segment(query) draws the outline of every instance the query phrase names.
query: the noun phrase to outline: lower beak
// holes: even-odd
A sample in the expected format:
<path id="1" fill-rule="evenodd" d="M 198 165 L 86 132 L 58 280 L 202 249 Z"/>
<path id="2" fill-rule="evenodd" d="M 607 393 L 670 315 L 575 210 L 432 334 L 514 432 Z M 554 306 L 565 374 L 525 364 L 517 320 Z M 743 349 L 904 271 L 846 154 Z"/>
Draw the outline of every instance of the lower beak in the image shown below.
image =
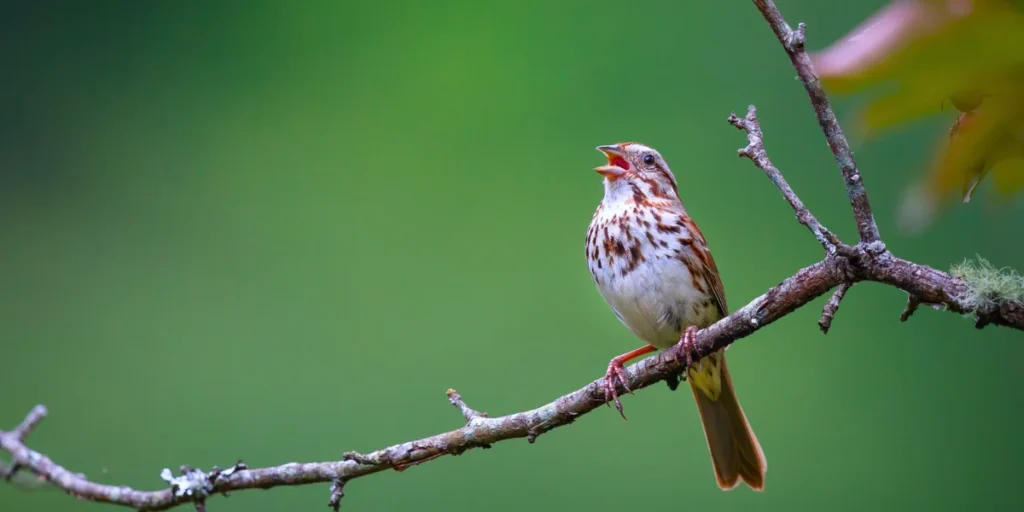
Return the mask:
<path id="1" fill-rule="evenodd" d="M 601 166 L 594 169 L 595 171 L 609 179 L 614 180 L 624 175 L 627 172 L 622 168 L 617 166 L 609 165 L 604 165 L 606 166 Z"/>

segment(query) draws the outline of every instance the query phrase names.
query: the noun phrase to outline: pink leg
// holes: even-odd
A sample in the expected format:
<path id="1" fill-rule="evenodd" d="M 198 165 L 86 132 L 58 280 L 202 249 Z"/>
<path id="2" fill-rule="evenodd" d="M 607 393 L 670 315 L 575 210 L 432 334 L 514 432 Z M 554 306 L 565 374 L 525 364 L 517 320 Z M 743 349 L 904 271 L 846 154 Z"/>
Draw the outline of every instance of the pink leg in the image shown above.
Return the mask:
<path id="1" fill-rule="evenodd" d="M 692 352 L 694 351 L 696 340 L 696 333 L 698 330 L 695 325 L 689 325 L 684 331 L 680 339 L 679 343 L 686 358 L 687 368 L 689 368 L 693 366 Z"/>
<path id="2" fill-rule="evenodd" d="M 616 388 L 616 379 L 620 382 L 628 393 L 633 394 L 628 385 L 628 380 L 624 370 L 624 364 L 630 360 L 657 350 L 653 345 L 647 345 L 616 357 L 610 360 L 605 376 L 605 397 L 606 403 L 614 402 L 616 408 L 625 420 L 626 419 Z"/>

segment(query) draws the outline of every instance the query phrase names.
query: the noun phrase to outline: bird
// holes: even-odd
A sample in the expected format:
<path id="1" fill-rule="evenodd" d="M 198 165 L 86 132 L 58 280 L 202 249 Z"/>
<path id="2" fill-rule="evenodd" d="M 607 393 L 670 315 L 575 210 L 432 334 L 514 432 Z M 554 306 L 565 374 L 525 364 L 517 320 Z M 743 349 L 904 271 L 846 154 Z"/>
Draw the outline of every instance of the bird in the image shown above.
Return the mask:
<path id="1" fill-rule="evenodd" d="M 727 303 L 718 269 L 703 235 L 685 208 L 680 198 L 676 179 L 662 155 L 652 148 L 634 141 L 596 147 L 607 159 L 607 164 L 593 169 L 603 176 L 604 195 L 587 230 L 585 245 L 589 272 L 601 295 L 621 322 L 646 345 L 611 359 L 605 375 L 605 401 L 614 403 L 620 414 L 625 418 L 616 388 L 616 379 L 631 393 L 622 364 L 640 356 L 680 344 L 687 359 L 686 378 L 696 402 L 717 483 L 722 490 L 734 489 L 741 481 L 754 490 L 763 491 L 767 464 L 763 450 L 737 398 L 726 362 L 724 347 L 694 363 L 691 354 L 697 331 L 728 315 Z"/>

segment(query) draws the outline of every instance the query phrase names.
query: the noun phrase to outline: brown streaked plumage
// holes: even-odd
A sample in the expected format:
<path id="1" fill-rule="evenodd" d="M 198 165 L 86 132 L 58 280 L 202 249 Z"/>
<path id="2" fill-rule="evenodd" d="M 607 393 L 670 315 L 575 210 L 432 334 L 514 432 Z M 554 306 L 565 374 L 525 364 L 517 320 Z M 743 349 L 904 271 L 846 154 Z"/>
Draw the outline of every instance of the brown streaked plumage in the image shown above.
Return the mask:
<path id="1" fill-rule="evenodd" d="M 622 364 L 634 358 L 681 342 L 688 359 L 696 330 L 708 326 L 729 313 L 719 272 L 702 233 L 687 213 L 678 195 L 677 183 L 666 162 L 657 151 L 641 144 L 631 142 L 596 148 L 607 156 L 608 164 L 594 169 L 604 176 L 605 194 L 594 215 L 586 236 L 586 254 L 591 275 L 601 294 L 623 324 L 647 345 L 612 359 L 608 364 L 606 396 L 622 414 L 622 407 L 616 392 L 616 378 L 626 387 Z M 763 451 L 735 395 L 723 349 L 689 366 L 687 376 L 698 409 L 719 487 L 728 490 L 743 482 L 755 490 L 763 490 L 767 465 Z"/>

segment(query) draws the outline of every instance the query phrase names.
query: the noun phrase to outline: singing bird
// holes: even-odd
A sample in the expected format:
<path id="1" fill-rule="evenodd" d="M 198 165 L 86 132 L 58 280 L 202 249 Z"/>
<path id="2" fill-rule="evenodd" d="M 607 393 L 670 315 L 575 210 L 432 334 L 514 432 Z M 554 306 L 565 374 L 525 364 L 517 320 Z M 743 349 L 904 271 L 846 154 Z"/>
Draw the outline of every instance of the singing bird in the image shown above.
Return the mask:
<path id="1" fill-rule="evenodd" d="M 594 215 L 586 236 L 586 256 L 590 273 L 600 293 L 622 323 L 648 345 L 611 359 L 606 374 L 606 399 L 614 402 L 621 415 L 622 409 L 616 390 L 616 378 L 629 390 L 622 364 L 636 357 L 681 343 L 688 358 L 698 329 L 712 324 L 728 314 L 722 282 L 704 237 L 685 209 L 678 194 L 677 182 L 664 159 L 656 150 L 639 143 L 628 142 L 597 147 L 607 158 L 607 164 L 594 169 L 604 177 L 604 196 Z M 688 366 L 687 377 L 698 409 L 718 486 L 724 490 L 735 488 L 741 480 L 755 490 L 763 490 L 767 463 L 762 449 L 737 399 L 722 349 Z"/>

